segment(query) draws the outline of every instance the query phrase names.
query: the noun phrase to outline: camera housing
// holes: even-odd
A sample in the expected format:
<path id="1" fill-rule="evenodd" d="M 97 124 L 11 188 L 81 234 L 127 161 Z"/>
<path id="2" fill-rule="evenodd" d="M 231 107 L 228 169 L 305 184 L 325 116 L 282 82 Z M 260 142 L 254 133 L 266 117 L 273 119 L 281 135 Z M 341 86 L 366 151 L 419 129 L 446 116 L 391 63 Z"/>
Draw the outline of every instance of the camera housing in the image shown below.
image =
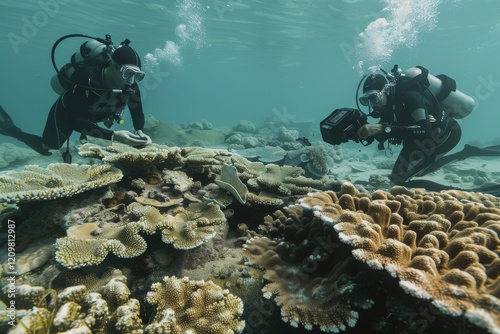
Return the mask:
<path id="1" fill-rule="evenodd" d="M 349 108 L 340 108 L 335 110 L 320 123 L 320 129 L 323 141 L 324 141 L 332 145 L 339 145 L 350 140 L 357 142 L 361 141 L 357 133 L 360 127 L 367 124 L 367 116 L 357 109 Z"/>

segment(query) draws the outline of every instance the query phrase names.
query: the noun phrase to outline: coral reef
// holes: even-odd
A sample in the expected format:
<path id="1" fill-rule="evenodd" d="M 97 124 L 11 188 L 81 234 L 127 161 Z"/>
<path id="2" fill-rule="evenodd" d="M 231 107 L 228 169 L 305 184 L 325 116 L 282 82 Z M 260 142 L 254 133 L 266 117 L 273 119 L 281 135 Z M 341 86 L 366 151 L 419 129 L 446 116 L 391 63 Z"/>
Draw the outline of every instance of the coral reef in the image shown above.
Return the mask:
<path id="1" fill-rule="evenodd" d="M 16 294 L 22 302 L 18 306 L 26 310 L 16 326 L 10 329 L 9 333 L 25 333 L 24 328 L 29 332 L 59 333 L 63 332 L 82 333 L 108 333 L 114 330 L 118 333 L 142 333 L 142 321 L 139 316 L 140 311 L 138 301 L 134 299 L 129 299 L 130 292 L 125 283 L 119 280 L 107 284 L 111 284 L 101 293 L 89 292 L 85 286 L 81 285 L 68 287 L 58 293 L 53 290 L 47 291 L 42 287 L 33 287 L 25 285 L 16 286 Z M 46 303 L 46 296 L 51 296 L 51 306 Z"/>
<path id="2" fill-rule="evenodd" d="M 245 120 L 241 120 L 234 126 L 232 128 L 233 131 L 236 131 L 248 133 L 258 133 L 258 126 L 253 123 L 249 121 Z"/>
<path id="3" fill-rule="evenodd" d="M 138 203 L 133 203 L 127 207 L 127 211 L 119 223 L 98 224 L 94 223 L 86 223 L 70 227 L 67 232 L 67 237 L 56 239 L 56 260 L 64 266 L 71 269 L 100 264 L 110 252 L 119 257 L 126 258 L 137 257 L 147 249 L 147 243 L 140 234 L 142 233 L 150 235 L 160 231 L 164 242 L 170 244 L 179 249 L 188 249 L 196 247 L 215 236 L 214 226 L 226 221 L 224 215 L 218 206 L 212 204 L 204 205 L 203 209 L 196 208 L 196 212 L 181 208 L 174 209 L 167 214 L 162 214 L 155 208 L 151 206 L 144 206 Z"/>
<path id="4" fill-rule="evenodd" d="M 254 238 L 244 245 L 246 250 L 245 254 L 250 260 L 252 265 L 256 265 L 266 268 L 263 278 L 271 282 L 264 286 L 262 290 L 266 298 L 275 297 L 275 303 L 281 307 L 281 314 L 284 321 L 296 328 L 301 322 L 307 330 L 311 330 L 315 324 L 324 332 L 337 332 L 356 325 L 358 313 L 352 309 L 351 304 L 364 308 L 370 308 L 374 303 L 359 286 L 355 287 L 354 283 L 348 275 L 347 267 L 351 270 L 359 267 L 354 263 L 347 261 L 338 265 L 326 275 L 314 277 L 312 270 L 308 271 L 306 266 L 317 261 L 321 261 L 321 257 L 315 260 L 311 255 L 311 261 L 302 264 L 294 255 L 300 251 L 290 244 L 280 243 L 267 238 Z"/>
<path id="5" fill-rule="evenodd" d="M 248 191 L 246 186 L 238 177 L 238 173 L 236 167 L 232 166 L 233 165 L 224 164 L 221 170 L 220 178 L 215 180 L 216 184 L 222 188 L 230 192 L 238 201 L 238 202 L 243 204 L 246 202 L 246 198 Z"/>
<path id="6" fill-rule="evenodd" d="M 367 282 L 361 279 L 363 273 L 386 280 L 396 278 L 402 291 L 409 297 L 424 301 L 429 301 L 448 325 L 457 317 L 465 319 L 472 331 L 500 332 L 500 322 L 498 316 L 500 301 L 498 264 L 500 260 L 500 212 L 497 199 L 491 196 L 455 191 L 432 193 L 395 187 L 392 193 L 377 191 L 371 194 L 360 193 L 351 185 L 345 183 L 341 192 L 319 192 L 300 198 L 297 204 L 276 213 L 276 219 L 267 218 L 262 229 L 285 239 L 281 243 L 265 238 L 252 238 L 245 246 L 245 253 L 251 262 L 265 268 L 264 277 L 269 280 L 263 290 L 266 297 L 274 297 L 281 310 L 283 320 L 296 325 L 301 322 L 307 329 L 317 324 L 324 331 L 338 331 L 355 325 L 358 311 L 371 307 L 378 297 L 372 293 L 383 286 L 366 292 Z M 327 307 L 323 306 L 333 295 L 335 300 L 328 303 L 330 307 L 342 303 L 338 320 L 321 314 Z M 355 276 L 344 263 L 353 259 L 368 267 L 358 269 Z M 323 290 L 329 293 L 318 299 L 318 293 Z M 291 277 L 296 277 L 294 284 L 290 284 Z M 363 303 L 356 298 L 364 295 Z M 389 305 L 376 305 L 380 308 Z"/>
<path id="7" fill-rule="evenodd" d="M 114 142 L 113 145 L 104 147 L 99 145 L 89 143 L 79 146 L 78 153 L 82 156 L 100 159 L 105 162 L 142 168 L 155 165 L 171 159 L 175 160 L 178 153 L 178 148 L 170 148 L 164 145 L 152 144 L 142 148 L 135 148 L 125 144 Z"/>
<path id="8" fill-rule="evenodd" d="M 186 277 L 181 279 L 174 277 L 165 277 L 161 282 L 153 284 L 146 298 L 146 302 L 156 307 L 156 313 L 152 323 L 146 327 L 146 333 L 183 333 L 204 334 L 227 333 L 241 333 L 245 326 L 245 322 L 239 320 L 243 312 L 243 303 L 241 299 L 220 288 L 211 281 L 191 281 Z"/>
<path id="9" fill-rule="evenodd" d="M 16 286 L 17 326 L 13 332 L 38 331 L 100 333 L 240 333 L 246 323 L 248 333 L 303 333 L 305 329 L 313 332 L 380 333 L 466 332 L 482 334 L 500 332 L 499 312 L 500 298 L 500 198 L 466 191 L 427 192 L 421 189 L 364 190 L 388 187 L 384 175 L 365 167 L 377 164 L 376 159 L 368 154 L 348 158 L 343 150 L 320 145 L 307 146 L 307 141 L 278 142 L 278 124 L 274 130 L 260 127 L 258 133 L 243 132 L 244 124 L 234 133 L 210 130 L 202 123 L 166 133 L 164 124 L 157 124 L 157 136 L 183 137 L 184 142 L 210 146 L 210 137 L 223 147 L 224 140 L 239 135 L 238 145 L 264 145 L 242 151 L 199 147 L 172 147 L 156 144 L 139 149 L 116 143 L 103 147 L 87 144 L 81 147 L 81 155 L 119 164 L 122 172 L 103 163 L 93 166 L 63 165 L 46 168 L 29 166 L 23 171 L 6 173 L 0 176 L 13 191 L 1 191 L 0 197 L 8 194 L 0 205 L 1 235 L 6 235 L 8 219 L 16 223 Z M 460 174 L 460 179 L 479 184 L 495 178 L 486 167 Z M 0 278 L 0 308 L 9 303 L 10 276 Z M 96 181 L 108 186 L 89 191 L 68 192 L 60 196 L 62 185 L 91 190 L 86 184 Z M 368 182 L 356 184 L 340 181 L 362 175 Z M 0 316 L 0 332 L 10 329 Z M 4 255 L 0 260 L 4 273 L 8 263 Z M 108 176 L 117 178 L 107 183 L 101 181 Z M 423 316 L 422 312 L 432 312 L 432 317 Z"/>
<path id="10" fill-rule="evenodd" d="M 0 169 L 11 167 L 15 165 L 24 163 L 34 156 L 36 156 L 36 152 L 28 148 L 19 147 L 11 143 L 0 143 Z"/>
<path id="11" fill-rule="evenodd" d="M 50 164 L 46 169 L 36 165 L 26 165 L 22 171 L 12 171 L 4 173 L 0 175 L 0 202 L 14 203 L 19 202 L 48 200 L 66 197 L 70 197 L 87 190 L 105 186 L 119 181 L 123 176 L 122 172 L 118 169 L 106 164 L 102 165 L 82 165 L 57 163 L 55 164 Z"/>

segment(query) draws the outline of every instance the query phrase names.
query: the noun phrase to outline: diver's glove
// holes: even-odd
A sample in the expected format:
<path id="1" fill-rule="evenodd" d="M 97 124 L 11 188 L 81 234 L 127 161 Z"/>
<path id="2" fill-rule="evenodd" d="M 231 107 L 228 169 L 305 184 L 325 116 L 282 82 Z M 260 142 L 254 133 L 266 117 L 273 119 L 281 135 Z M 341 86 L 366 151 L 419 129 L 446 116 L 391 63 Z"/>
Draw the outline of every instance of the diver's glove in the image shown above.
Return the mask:
<path id="1" fill-rule="evenodd" d="M 143 145 L 148 145 L 152 144 L 152 142 L 151 138 L 147 135 L 144 134 L 142 130 L 137 130 L 136 133 L 140 138 L 146 139 L 146 143 Z"/>
<path id="2" fill-rule="evenodd" d="M 148 144 L 148 138 L 150 137 L 146 138 L 142 137 L 137 134 L 134 134 L 126 130 L 119 130 L 114 132 L 112 137 L 112 141 L 116 141 L 132 146 L 143 146 Z"/>
<path id="3" fill-rule="evenodd" d="M 364 139 L 378 135 L 383 133 L 383 124 L 378 123 L 376 124 L 366 124 L 361 127 L 358 131 L 357 133 L 359 137 L 359 138 Z"/>

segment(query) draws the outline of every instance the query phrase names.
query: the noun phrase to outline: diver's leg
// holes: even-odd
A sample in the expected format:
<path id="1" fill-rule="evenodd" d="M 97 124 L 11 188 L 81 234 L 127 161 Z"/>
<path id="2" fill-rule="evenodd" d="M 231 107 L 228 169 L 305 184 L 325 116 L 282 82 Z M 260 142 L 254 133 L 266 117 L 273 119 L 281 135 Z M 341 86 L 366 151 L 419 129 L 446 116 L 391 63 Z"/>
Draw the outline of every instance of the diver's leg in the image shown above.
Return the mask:
<path id="1" fill-rule="evenodd" d="M 410 179 L 427 167 L 434 161 L 434 156 L 429 154 L 429 150 L 425 150 L 420 149 L 421 145 L 416 141 L 404 143 L 403 147 L 394 165 L 389 178 L 392 183 L 399 185 L 403 185 Z"/>
<path id="2" fill-rule="evenodd" d="M 452 150 L 460 142 L 462 133 L 460 126 L 456 120 L 450 120 L 447 127 L 445 131 L 445 137 L 443 137 L 443 140 L 436 140 L 436 145 L 433 153 L 435 162 L 433 161 L 419 172 L 417 176 L 423 176 L 435 171 L 448 164 L 452 162 L 465 159 L 466 156 L 463 153 L 465 150 L 448 155 L 444 155 Z"/>
<path id="3" fill-rule="evenodd" d="M 47 156 L 50 156 L 52 153 L 42 146 L 42 137 L 31 134 L 23 132 L 20 128 L 15 125 L 9 115 L 5 111 L 4 109 L 0 107 L 0 134 L 7 136 L 12 137 L 22 142 L 40 154 Z"/>
<path id="4" fill-rule="evenodd" d="M 428 180 L 422 180 L 419 179 L 415 180 L 409 180 L 399 185 L 404 186 L 410 188 L 423 188 L 429 191 L 434 191 L 436 192 L 444 190 L 464 190 L 459 188 L 451 186 L 447 186 L 439 183 Z"/>
<path id="5" fill-rule="evenodd" d="M 427 168 L 426 167 L 425 173 L 419 175 L 425 175 L 435 171 L 447 164 L 458 161 L 464 160 L 470 157 L 498 156 L 500 156 L 500 145 L 496 145 L 483 148 L 476 147 L 471 145 L 465 144 L 463 149 L 461 151 L 448 155 L 443 156 L 434 163 Z"/>
<path id="6" fill-rule="evenodd" d="M 72 129 L 68 115 L 61 101 L 60 97 L 53 105 L 49 113 L 43 133 L 43 144 L 47 147 L 54 149 L 60 149 L 68 139 L 72 132 Z"/>

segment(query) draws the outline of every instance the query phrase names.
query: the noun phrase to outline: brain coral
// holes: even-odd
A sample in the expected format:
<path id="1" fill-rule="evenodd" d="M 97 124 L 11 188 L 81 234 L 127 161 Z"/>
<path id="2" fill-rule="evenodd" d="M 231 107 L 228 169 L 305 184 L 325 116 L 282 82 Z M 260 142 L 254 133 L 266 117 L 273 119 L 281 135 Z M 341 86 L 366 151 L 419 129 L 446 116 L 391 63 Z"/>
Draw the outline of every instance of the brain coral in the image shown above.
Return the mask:
<path id="1" fill-rule="evenodd" d="M 323 331 L 338 331 L 355 325 L 358 317 L 357 310 L 371 308 L 370 301 L 377 303 L 375 293 L 378 280 L 387 281 L 387 277 L 396 278 L 401 293 L 407 297 L 429 302 L 446 319 L 462 318 L 469 329 L 476 332 L 484 331 L 492 333 L 500 333 L 500 238 L 500 211 L 497 198 L 477 194 L 458 192 L 427 193 L 419 190 L 409 192 L 400 188 L 393 189 L 393 193 L 378 191 L 369 194 L 357 192 L 351 184 L 344 184 L 340 193 L 330 191 L 313 193 L 299 199 L 296 204 L 276 213 L 277 219 L 266 217 L 264 228 L 284 241 L 278 242 L 265 238 L 253 238 L 245 246 L 245 253 L 251 262 L 265 268 L 264 277 L 269 281 L 263 289 L 265 296 L 274 296 L 276 303 L 280 305 L 283 319 L 294 324 L 302 323 L 307 329 L 318 324 Z M 376 285 L 368 291 L 360 290 L 358 277 L 347 269 L 354 264 L 340 268 L 349 258 L 367 267 L 357 272 L 371 272 L 372 278 L 362 283 Z M 322 311 L 339 304 L 343 304 L 340 312 L 335 312 L 338 318 L 322 317 Z M 318 295 L 329 296 L 335 293 L 340 294 L 330 304 L 322 306 L 323 299 L 315 299 Z M 357 291 L 354 295 L 365 296 L 366 305 L 348 293 Z M 374 309 L 387 307 L 374 304 Z"/>
<path id="2" fill-rule="evenodd" d="M 354 258 L 368 264 L 372 269 L 386 270 L 390 275 L 399 279 L 399 284 L 404 291 L 416 298 L 430 300 L 442 313 L 454 316 L 463 316 L 472 323 L 493 332 L 500 330 L 500 320 L 498 316 L 498 306 L 500 302 L 498 287 L 500 276 L 497 270 L 491 270 L 499 262 L 500 242 L 498 235 L 500 228 L 500 209 L 490 208 L 479 202 L 463 203 L 455 198 L 456 192 L 436 194 L 430 193 L 422 198 L 416 200 L 406 195 L 394 195 L 378 191 L 370 197 L 343 195 L 337 199 L 334 193 L 312 195 L 299 200 L 300 204 L 307 209 L 311 209 L 324 222 L 332 225 L 342 242 L 351 246 Z"/>
<path id="3" fill-rule="evenodd" d="M 0 202 L 14 203 L 18 202 L 47 200 L 73 196 L 84 191 L 104 186 L 119 181 L 123 176 L 122 172 L 118 169 L 106 164 L 100 165 L 80 165 L 72 164 L 57 163 L 49 165 L 46 169 L 36 165 L 26 165 L 22 171 L 10 171 L 0 175 Z"/>
<path id="4" fill-rule="evenodd" d="M 151 324 L 146 327 L 146 333 L 180 333 L 203 334 L 228 334 L 241 333 L 245 325 L 244 321 L 239 320 L 243 312 L 243 303 L 241 299 L 222 289 L 211 281 L 192 281 L 185 277 L 181 279 L 174 277 L 164 277 L 161 282 L 153 284 L 146 297 L 146 302 L 156 307 L 156 314 Z"/>

